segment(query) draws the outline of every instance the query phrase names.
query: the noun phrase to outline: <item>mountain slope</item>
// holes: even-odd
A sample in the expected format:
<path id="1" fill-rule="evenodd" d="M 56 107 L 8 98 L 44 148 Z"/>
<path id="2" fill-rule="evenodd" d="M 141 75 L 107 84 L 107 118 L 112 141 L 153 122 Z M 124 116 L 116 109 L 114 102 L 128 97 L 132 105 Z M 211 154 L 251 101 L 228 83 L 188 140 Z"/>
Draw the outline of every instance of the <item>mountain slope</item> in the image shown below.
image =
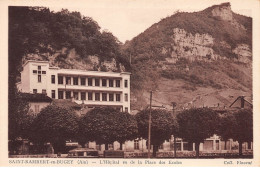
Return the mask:
<path id="1" fill-rule="evenodd" d="M 176 101 L 178 108 L 187 107 L 190 102 L 192 106 L 206 106 L 227 105 L 232 102 L 233 97 L 240 95 L 245 95 L 251 97 L 252 93 L 252 19 L 232 12 L 229 2 L 224 4 L 216 5 L 199 12 L 190 13 L 180 12 L 168 17 L 153 25 L 145 31 L 127 43 L 122 48 L 131 60 L 132 76 L 132 109 L 140 109 L 148 104 L 149 97 L 148 90 L 154 90 L 154 104 L 169 106 Z M 195 99 L 202 94 L 205 95 L 202 100 Z"/>
<path id="2" fill-rule="evenodd" d="M 44 7 L 21 7 L 9 6 L 9 59 L 10 73 L 17 73 L 21 68 L 21 64 L 28 59 L 49 60 L 51 64 L 63 68 L 72 68 L 90 70 L 113 71 L 124 71 L 124 61 L 119 49 L 120 43 L 110 32 L 100 31 L 100 28 L 96 21 L 89 17 L 83 16 L 78 12 L 70 12 L 64 9 L 58 12 L 54 12 Z"/>

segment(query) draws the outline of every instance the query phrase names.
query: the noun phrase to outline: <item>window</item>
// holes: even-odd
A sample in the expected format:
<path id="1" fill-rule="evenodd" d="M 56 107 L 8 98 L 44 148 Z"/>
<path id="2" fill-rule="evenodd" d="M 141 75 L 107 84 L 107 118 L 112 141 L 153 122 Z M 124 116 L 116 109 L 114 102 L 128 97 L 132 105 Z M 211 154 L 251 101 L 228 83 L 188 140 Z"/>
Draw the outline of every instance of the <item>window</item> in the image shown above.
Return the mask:
<path id="1" fill-rule="evenodd" d="M 88 86 L 92 86 L 92 78 L 88 78 Z"/>
<path id="2" fill-rule="evenodd" d="M 41 70 L 41 66 L 38 66 L 38 70 Z"/>
<path id="3" fill-rule="evenodd" d="M 116 94 L 116 101 L 120 101 L 120 94 Z"/>
<path id="4" fill-rule="evenodd" d="M 46 89 L 42 89 L 42 94 L 46 94 Z"/>
<path id="5" fill-rule="evenodd" d="M 58 99 L 63 99 L 63 91 L 58 91 Z"/>
<path id="6" fill-rule="evenodd" d="M 93 97 L 92 94 L 93 96 L 92 92 L 88 92 L 88 100 L 93 100 Z"/>
<path id="7" fill-rule="evenodd" d="M 97 79 L 95 79 L 95 86 L 100 86 L 100 81 L 97 77 Z"/>
<path id="8" fill-rule="evenodd" d="M 38 71 L 38 74 L 41 74 L 41 71 Z"/>
<path id="9" fill-rule="evenodd" d="M 55 98 L 55 90 L 52 90 L 52 98 L 56 99 Z"/>
<path id="10" fill-rule="evenodd" d="M 33 74 L 37 74 L 37 70 L 33 70 Z"/>
<path id="11" fill-rule="evenodd" d="M 108 144 L 108 150 L 113 150 L 114 148 L 113 144 Z"/>
<path id="12" fill-rule="evenodd" d="M 70 91 L 66 91 L 66 99 L 70 99 L 71 97 L 71 92 Z"/>
<path id="13" fill-rule="evenodd" d="M 107 93 L 102 93 L 102 101 L 107 101 Z"/>
<path id="14" fill-rule="evenodd" d="M 162 144 L 160 145 L 159 145 L 158 149 L 163 149 L 163 144 Z"/>
<path id="15" fill-rule="evenodd" d="M 128 107 L 125 107 L 125 112 L 128 112 Z"/>
<path id="16" fill-rule="evenodd" d="M 55 84 L 55 75 L 51 75 L 51 83 L 54 84 Z"/>
<path id="17" fill-rule="evenodd" d="M 96 150 L 99 150 L 100 152 L 101 148 L 101 145 L 97 144 L 96 146 Z"/>
<path id="18" fill-rule="evenodd" d="M 86 93 L 85 92 L 81 92 L 81 100 L 86 100 Z"/>
<path id="19" fill-rule="evenodd" d="M 38 82 L 41 82 L 41 75 L 38 75 Z"/>
<path id="20" fill-rule="evenodd" d="M 139 141 L 138 140 L 134 140 L 134 150 L 139 150 Z"/>
<path id="21" fill-rule="evenodd" d="M 109 82 L 109 87 L 113 87 L 113 79 L 110 79 Z"/>
<path id="22" fill-rule="evenodd" d="M 86 78 L 81 78 L 81 85 L 86 85 Z"/>
<path id="23" fill-rule="evenodd" d="M 125 80 L 124 85 L 125 83 L 125 88 L 129 87 L 128 86 L 128 80 Z"/>
<path id="24" fill-rule="evenodd" d="M 46 71 L 42 71 L 42 74 L 46 74 Z"/>
<path id="25" fill-rule="evenodd" d="M 37 89 L 33 89 L 33 93 L 36 94 L 37 93 Z"/>
<path id="26" fill-rule="evenodd" d="M 67 85 L 71 85 L 71 77 L 66 77 L 66 83 Z"/>
<path id="27" fill-rule="evenodd" d="M 84 152 L 78 152 L 78 156 L 84 156 Z"/>
<path id="28" fill-rule="evenodd" d="M 116 80 L 116 87 L 120 87 L 120 80 Z"/>
<path id="29" fill-rule="evenodd" d="M 221 149 L 219 147 L 219 140 L 216 140 L 216 150 L 217 150 Z"/>
<path id="30" fill-rule="evenodd" d="M 35 109 L 35 112 L 36 114 L 40 112 L 40 105 L 34 105 Z"/>
<path id="31" fill-rule="evenodd" d="M 89 142 L 86 142 L 84 146 L 85 148 L 89 148 L 90 146 L 89 147 Z"/>
<path id="32" fill-rule="evenodd" d="M 100 101 L 100 93 L 95 93 L 95 101 Z"/>
<path id="33" fill-rule="evenodd" d="M 111 93 L 109 95 L 109 101 L 114 101 L 114 95 L 115 94 Z"/>
<path id="34" fill-rule="evenodd" d="M 102 86 L 105 87 L 107 86 L 107 80 L 106 79 L 102 79 Z"/>
<path id="35" fill-rule="evenodd" d="M 58 76 L 58 84 L 63 84 L 63 76 Z"/>
<path id="36" fill-rule="evenodd" d="M 125 94 L 125 100 L 127 103 L 128 99 L 128 94 Z"/>
<path id="37" fill-rule="evenodd" d="M 78 85 L 78 77 L 73 77 L 73 85 Z"/>
<path id="38" fill-rule="evenodd" d="M 78 100 L 78 92 L 74 92 L 73 95 L 75 100 Z"/>

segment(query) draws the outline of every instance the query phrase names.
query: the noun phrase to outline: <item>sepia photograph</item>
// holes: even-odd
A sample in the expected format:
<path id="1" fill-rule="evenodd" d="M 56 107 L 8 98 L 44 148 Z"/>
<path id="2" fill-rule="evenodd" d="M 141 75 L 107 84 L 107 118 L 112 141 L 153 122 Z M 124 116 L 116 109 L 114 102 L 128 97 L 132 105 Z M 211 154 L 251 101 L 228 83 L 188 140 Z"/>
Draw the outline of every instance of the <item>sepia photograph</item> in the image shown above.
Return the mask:
<path id="1" fill-rule="evenodd" d="M 220 163 L 226 166 L 259 166 L 260 162 L 251 163 L 255 159 L 259 159 L 259 146 L 255 146 L 257 132 L 254 128 L 260 125 L 255 123 L 255 96 L 253 90 L 253 57 L 255 48 L 260 45 L 253 45 L 254 22 L 254 10 L 252 6 L 243 5 L 243 1 L 224 0 L 201 0 L 196 4 L 191 1 L 172 0 L 132 1 L 128 0 L 89 1 L 74 4 L 53 2 L 43 3 L 11 3 L 7 5 L 7 61 L 8 65 L 6 75 L 8 79 L 6 117 L 7 138 L 4 142 L 7 147 L 8 161 L 9 166 L 27 162 L 31 164 L 53 164 L 65 163 L 76 159 L 75 164 L 92 164 L 116 166 L 122 164 L 129 164 L 128 159 L 133 160 L 135 164 L 143 163 L 147 166 L 154 164 L 181 165 L 186 160 L 215 160 L 226 159 Z M 246 3 L 259 5 L 259 1 L 252 0 Z"/>

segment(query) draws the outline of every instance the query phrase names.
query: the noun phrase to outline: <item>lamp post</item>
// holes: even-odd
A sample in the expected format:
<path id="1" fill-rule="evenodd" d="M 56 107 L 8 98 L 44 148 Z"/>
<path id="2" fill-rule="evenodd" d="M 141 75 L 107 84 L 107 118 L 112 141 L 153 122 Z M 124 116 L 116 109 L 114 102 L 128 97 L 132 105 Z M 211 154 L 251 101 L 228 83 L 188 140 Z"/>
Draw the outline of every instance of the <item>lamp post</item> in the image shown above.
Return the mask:
<path id="1" fill-rule="evenodd" d="M 150 110 L 149 114 L 148 127 L 148 158 L 150 158 L 150 153 L 151 139 L 151 112 L 152 98 L 152 91 L 150 91 Z"/>

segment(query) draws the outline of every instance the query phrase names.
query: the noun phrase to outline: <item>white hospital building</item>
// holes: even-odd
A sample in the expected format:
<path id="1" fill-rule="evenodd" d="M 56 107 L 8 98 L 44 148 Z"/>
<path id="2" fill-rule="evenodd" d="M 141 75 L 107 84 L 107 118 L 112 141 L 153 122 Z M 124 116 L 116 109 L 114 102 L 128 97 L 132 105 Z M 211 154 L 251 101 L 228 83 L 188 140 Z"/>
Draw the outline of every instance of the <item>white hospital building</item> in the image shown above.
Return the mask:
<path id="1" fill-rule="evenodd" d="M 111 72 L 89 71 L 74 69 L 63 69 L 56 67 L 50 67 L 48 61 L 44 61 L 28 60 L 23 66 L 23 70 L 21 73 L 21 82 L 17 86 L 19 91 L 26 93 L 43 93 L 50 97 L 54 99 L 72 99 L 79 104 L 83 104 L 89 108 L 104 106 L 111 106 L 126 112 L 130 112 L 130 73 L 126 72 Z"/>

